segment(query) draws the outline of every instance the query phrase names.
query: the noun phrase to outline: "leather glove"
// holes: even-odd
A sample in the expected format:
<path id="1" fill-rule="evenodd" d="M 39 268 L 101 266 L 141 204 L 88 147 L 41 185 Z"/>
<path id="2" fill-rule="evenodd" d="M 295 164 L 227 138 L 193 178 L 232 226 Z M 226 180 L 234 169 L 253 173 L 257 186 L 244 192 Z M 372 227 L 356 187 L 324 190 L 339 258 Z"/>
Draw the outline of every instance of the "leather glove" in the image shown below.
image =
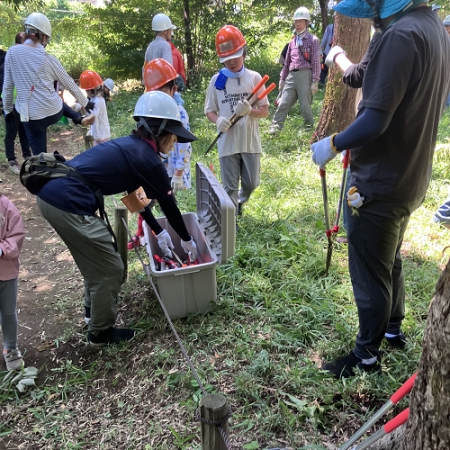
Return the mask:
<path id="1" fill-rule="evenodd" d="M 86 104 L 85 108 L 88 113 L 92 113 L 91 112 L 94 108 L 95 107 L 95 103 L 91 101 L 88 101 L 87 106 Z"/>
<path id="2" fill-rule="evenodd" d="M 216 126 L 218 131 L 224 133 L 228 131 L 228 130 L 231 126 L 231 122 L 229 119 L 229 118 L 223 116 L 219 116 L 216 122 Z"/>
<path id="3" fill-rule="evenodd" d="M 185 241 L 181 240 L 181 245 L 184 251 L 189 255 L 189 259 L 191 263 L 195 261 L 197 258 L 197 247 L 194 241 L 191 236 L 191 241 Z"/>
<path id="4" fill-rule="evenodd" d="M 170 237 L 169 233 L 165 230 L 163 230 L 160 234 L 156 235 L 158 245 L 165 256 L 167 256 L 171 259 L 173 257 L 171 249 L 175 248 Z"/>
<path id="5" fill-rule="evenodd" d="M 235 114 L 238 116 L 245 116 L 249 114 L 251 112 L 252 108 L 251 104 L 246 100 L 242 100 L 244 101 L 239 101 L 235 109 Z"/>
<path id="6" fill-rule="evenodd" d="M 326 58 L 325 63 L 329 68 L 333 67 L 335 64 L 335 59 L 337 55 L 342 53 L 345 54 L 346 52 L 339 46 L 335 46 L 330 49 L 330 50 Z"/>
<path id="7" fill-rule="evenodd" d="M 339 154 L 332 150 L 331 141 L 332 136 L 329 136 L 311 145 L 311 149 L 313 153 L 312 155 L 312 159 L 315 164 L 319 165 L 320 168 L 324 170 L 327 163 L 331 161 L 335 157 Z"/>
<path id="8" fill-rule="evenodd" d="M 171 183 L 172 191 L 175 193 L 182 189 L 183 189 L 184 185 L 183 183 L 183 179 L 182 175 L 176 176 L 178 175 L 174 175 L 172 178 Z"/>
<path id="9" fill-rule="evenodd" d="M 311 94 L 313 97 L 318 90 L 318 81 L 314 81 L 313 83 L 312 81 L 311 88 Z"/>

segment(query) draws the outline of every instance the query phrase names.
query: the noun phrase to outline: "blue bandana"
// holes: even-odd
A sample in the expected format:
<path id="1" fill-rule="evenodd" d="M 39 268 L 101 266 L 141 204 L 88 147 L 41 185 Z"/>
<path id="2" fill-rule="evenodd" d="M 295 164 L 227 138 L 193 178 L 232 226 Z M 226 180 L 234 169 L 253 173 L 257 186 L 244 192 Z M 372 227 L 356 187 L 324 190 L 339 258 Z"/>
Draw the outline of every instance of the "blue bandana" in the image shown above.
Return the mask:
<path id="1" fill-rule="evenodd" d="M 243 76 L 245 69 L 245 68 L 244 64 L 241 70 L 237 72 L 233 72 L 226 68 L 222 68 L 219 72 L 219 74 L 214 85 L 217 90 L 224 90 L 228 78 L 235 78 L 235 79 L 239 78 Z"/>

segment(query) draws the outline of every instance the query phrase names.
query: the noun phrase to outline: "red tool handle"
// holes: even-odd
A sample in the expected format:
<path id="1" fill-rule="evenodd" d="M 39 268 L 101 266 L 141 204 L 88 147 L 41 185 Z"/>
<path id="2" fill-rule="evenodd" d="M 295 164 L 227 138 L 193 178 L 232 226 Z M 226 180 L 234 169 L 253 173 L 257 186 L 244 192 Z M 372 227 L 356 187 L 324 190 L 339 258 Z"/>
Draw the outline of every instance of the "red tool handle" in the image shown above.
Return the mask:
<path id="1" fill-rule="evenodd" d="M 401 399 L 411 391 L 415 381 L 417 375 L 417 371 L 392 395 L 390 399 L 394 404 L 398 403 Z"/>
<path id="2" fill-rule="evenodd" d="M 252 92 L 252 94 L 256 94 L 263 85 L 269 80 L 269 76 L 268 75 L 264 75 L 264 76 L 257 84 L 253 89 Z"/>
<path id="3" fill-rule="evenodd" d="M 411 409 L 407 408 L 383 426 L 384 430 L 386 434 L 388 434 L 404 423 L 408 420 L 410 410 Z"/>
<path id="4" fill-rule="evenodd" d="M 276 84 L 274 83 L 273 83 L 263 91 L 258 97 L 259 100 L 261 100 L 276 88 Z"/>
<path id="5" fill-rule="evenodd" d="M 323 178 L 325 176 L 326 172 L 324 169 L 320 168 L 319 171 L 320 177 Z"/>
<path id="6" fill-rule="evenodd" d="M 342 162 L 343 164 L 343 168 L 346 169 L 348 168 L 349 164 L 350 150 L 346 150 L 346 152 Z"/>

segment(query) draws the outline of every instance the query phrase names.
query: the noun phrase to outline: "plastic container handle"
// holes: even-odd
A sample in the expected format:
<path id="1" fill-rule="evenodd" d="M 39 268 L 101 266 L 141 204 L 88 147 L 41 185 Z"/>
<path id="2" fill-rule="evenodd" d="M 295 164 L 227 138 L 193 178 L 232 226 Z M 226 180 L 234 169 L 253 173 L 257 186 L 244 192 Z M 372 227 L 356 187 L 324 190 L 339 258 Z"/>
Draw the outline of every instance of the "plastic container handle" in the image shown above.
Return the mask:
<path id="1" fill-rule="evenodd" d="M 417 371 L 392 395 L 390 399 L 394 405 L 395 404 L 398 403 L 401 399 L 411 391 L 414 385 L 415 380 L 417 375 Z"/>
<path id="2" fill-rule="evenodd" d="M 407 421 L 409 417 L 410 408 L 407 408 L 387 423 L 383 427 L 386 434 L 388 434 Z"/>

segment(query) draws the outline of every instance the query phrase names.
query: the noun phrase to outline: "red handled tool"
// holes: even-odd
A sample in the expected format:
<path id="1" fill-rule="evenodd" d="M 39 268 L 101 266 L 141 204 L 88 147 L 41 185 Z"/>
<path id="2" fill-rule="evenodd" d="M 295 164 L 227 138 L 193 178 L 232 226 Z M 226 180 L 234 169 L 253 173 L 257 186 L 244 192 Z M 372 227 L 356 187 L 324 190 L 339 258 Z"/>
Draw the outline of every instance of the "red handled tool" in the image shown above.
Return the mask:
<path id="1" fill-rule="evenodd" d="M 414 373 L 391 397 L 373 416 L 373 417 L 360 428 L 344 445 L 339 448 L 339 450 L 345 450 L 349 449 L 351 445 L 355 442 L 370 428 L 391 408 L 396 404 L 412 390 L 417 374 L 418 373 Z M 384 425 L 387 426 L 388 424 Z"/>
<path id="2" fill-rule="evenodd" d="M 250 101 L 253 97 L 262 87 L 268 80 L 270 76 L 265 75 L 258 83 L 253 89 L 251 93 L 245 100 Z M 205 152 L 205 157 L 209 152 L 214 146 L 223 134 L 223 132 L 219 132 L 219 133 L 211 144 Z M 261 99 L 274 89 L 277 85 L 273 84 L 273 88 L 269 90 L 272 85 L 267 88 L 263 93 L 259 95 L 257 101 Z M 229 119 L 233 125 L 243 116 L 237 116 L 234 114 Z M 252 103 L 253 107 L 256 102 Z"/>
<path id="3" fill-rule="evenodd" d="M 324 207 L 325 220 L 326 234 L 328 241 L 328 246 L 326 262 L 326 275 L 328 272 L 331 260 L 333 240 L 332 242 L 332 231 L 330 227 L 329 210 L 327 189 L 326 180 L 326 171 L 320 168 L 319 171 L 321 179 L 322 190 L 322 194 Z"/>
<path id="4" fill-rule="evenodd" d="M 352 450 L 361 450 L 365 449 L 369 447 L 384 436 L 390 433 L 401 425 L 402 425 L 408 420 L 409 416 L 410 409 L 406 407 L 406 409 L 384 425 L 382 428 L 365 441 L 354 447 Z"/>

